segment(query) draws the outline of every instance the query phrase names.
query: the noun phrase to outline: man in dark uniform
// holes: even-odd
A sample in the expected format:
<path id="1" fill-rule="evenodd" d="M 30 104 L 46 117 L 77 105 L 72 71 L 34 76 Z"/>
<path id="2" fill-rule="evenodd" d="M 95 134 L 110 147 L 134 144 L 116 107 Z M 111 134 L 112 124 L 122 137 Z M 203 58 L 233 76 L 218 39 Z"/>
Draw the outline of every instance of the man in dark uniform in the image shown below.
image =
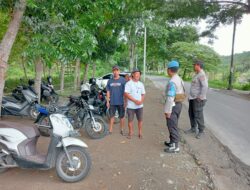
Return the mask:
<path id="1" fill-rule="evenodd" d="M 191 127 L 192 128 L 185 132 L 188 133 L 196 133 L 196 139 L 200 139 L 204 131 L 205 126 L 204 122 L 203 109 L 205 105 L 206 101 L 206 95 L 208 87 L 208 82 L 207 78 L 203 69 L 204 64 L 201 60 L 196 60 L 193 65 L 195 73 L 196 73 L 192 80 L 190 89 L 189 102 L 189 115 Z M 198 130 L 197 132 L 197 128 L 198 126 Z"/>

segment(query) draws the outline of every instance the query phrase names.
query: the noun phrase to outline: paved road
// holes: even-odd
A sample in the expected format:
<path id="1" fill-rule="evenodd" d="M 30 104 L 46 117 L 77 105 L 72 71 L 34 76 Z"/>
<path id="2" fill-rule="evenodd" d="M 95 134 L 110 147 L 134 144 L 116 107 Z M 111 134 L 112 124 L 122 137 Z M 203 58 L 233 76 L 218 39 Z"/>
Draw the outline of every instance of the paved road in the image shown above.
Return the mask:
<path id="1" fill-rule="evenodd" d="M 205 117 L 206 127 L 211 130 L 216 137 L 226 146 L 231 150 L 234 155 L 238 157 L 241 161 L 250 166 L 250 101 L 224 94 L 218 91 L 219 90 L 209 89 L 207 97 L 208 101 L 205 107 Z M 155 85 L 157 87 L 164 90 L 168 78 L 156 76 L 147 76 Z M 187 91 L 189 91 L 190 83 L 185 83 Z M 184 104 L 188 105 L 187 102 Z"/>

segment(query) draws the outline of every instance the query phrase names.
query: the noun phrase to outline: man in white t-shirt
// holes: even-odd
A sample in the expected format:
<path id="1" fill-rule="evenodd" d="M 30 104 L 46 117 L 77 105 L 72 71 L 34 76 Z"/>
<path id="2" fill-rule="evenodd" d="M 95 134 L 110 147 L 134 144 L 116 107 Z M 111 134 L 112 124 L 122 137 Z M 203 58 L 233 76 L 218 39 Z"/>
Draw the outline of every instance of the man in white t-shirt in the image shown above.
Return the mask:
<path id="1" fill-rule="evenodd" d="M 132 80 L 128 81 L 125 86 L 125 96 L 127 100 L 127 107 L 128 121 L 128 125 L 129 131 L 128 138 L 131 139 L 133 132 L 133 122 L 135 113 L 138 121 L 138 136 L 141 140 L 142 136 L 142 132 L 143 116 L 143 104 L 145 96 L 145 89 L 143 83 L 139 81 L 141 73 L 139 69 L 135 68 L 132 72 Z"/>

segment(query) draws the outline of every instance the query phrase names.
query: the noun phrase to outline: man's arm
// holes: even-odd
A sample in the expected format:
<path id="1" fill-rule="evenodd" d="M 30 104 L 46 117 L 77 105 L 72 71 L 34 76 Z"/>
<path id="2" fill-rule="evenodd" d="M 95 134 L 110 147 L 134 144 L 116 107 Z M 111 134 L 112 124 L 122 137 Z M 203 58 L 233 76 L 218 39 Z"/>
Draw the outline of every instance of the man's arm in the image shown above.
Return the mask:
<path id="1" fill-rule="evenodd" d="M 106 87 L 107 94 L 106 92 L 106 104 L 109 109 L 110 105 L 110 81 L 109 79 Z"/>
<path id="2" fill-rule="evenodd" d="M 126 92 L 124 93 L 125 97 L 126 98 L 130 100 L 135 103 L 139 101 L 137 100 L 130 95 L 130 94 Z"/>
<path id="3" fill-rule="evenodd" d="M 174 106 L 174 101 L 176 94 L 176 89 L 174 83 L 170 82 L 167 87 L 166 100 L 166 102 L 164 108 L 164 113 L 166 118 L 170 118 L 171 116 L 172 110 L 173 104 Z"/>
<path id="4" fill-rule="evenodd" d="M 207 92 L 208 86 L 208 82 L 205 76 L 201 76 L 197 79 L 199 79 L 201 85 L 201 89 L 200 94 L 198 98 L 202 100 L 205 98 Z"/>

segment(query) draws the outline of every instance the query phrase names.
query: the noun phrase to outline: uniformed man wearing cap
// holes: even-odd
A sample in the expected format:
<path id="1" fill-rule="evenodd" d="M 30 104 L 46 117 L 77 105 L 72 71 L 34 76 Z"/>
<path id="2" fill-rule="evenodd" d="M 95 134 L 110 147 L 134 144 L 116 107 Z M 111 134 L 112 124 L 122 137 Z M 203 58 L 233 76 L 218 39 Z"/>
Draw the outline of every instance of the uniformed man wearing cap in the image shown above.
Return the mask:
<path id="1" fill-rule="evenodd" d="M 166 88 L 166 92 L 165 93 L 166 97 L 166 101 L 164 109 L 165 116 L 167 121 L 167 125 L 169 132 L 169 137 L 170 141 L 169 142 L 165 141 L 164 144 L 168 147 L 164 149 L 164 151 L 170 153 L 176 153 L 180 151 L 178 144 L 179 140 L 178 124 L 178 120 L 181 112 L 182 107 L 182 103 L 180 102 L 184 101 L 185 97 L 185 92 L 184 85 L 183 81 L 177 73 L 179 68 L 179 62 L 177 61 L 170 61 L 167 67 L 167 73 L 170 78 Z"/>
<path id="2" fill-rule="evenodd" d="M 192 128 L 185 132 L 188 133 L 196 133 L 196 139 L 200 139 L 204 131 L 205 126 L 204 124 L 203 107 L 205 106 L 206 100 L 206 95 L 208 87 L 208 82 L 207 78 L 203 69 L 204 63 L 199 60 L 195 60 L 193 64 L 195 74 L 192 80 L 190 89 L 189 100 L 189 115 L 191 127 Z M 197 128 L 198 126 L 198 130 L 197 132 Z"/>

